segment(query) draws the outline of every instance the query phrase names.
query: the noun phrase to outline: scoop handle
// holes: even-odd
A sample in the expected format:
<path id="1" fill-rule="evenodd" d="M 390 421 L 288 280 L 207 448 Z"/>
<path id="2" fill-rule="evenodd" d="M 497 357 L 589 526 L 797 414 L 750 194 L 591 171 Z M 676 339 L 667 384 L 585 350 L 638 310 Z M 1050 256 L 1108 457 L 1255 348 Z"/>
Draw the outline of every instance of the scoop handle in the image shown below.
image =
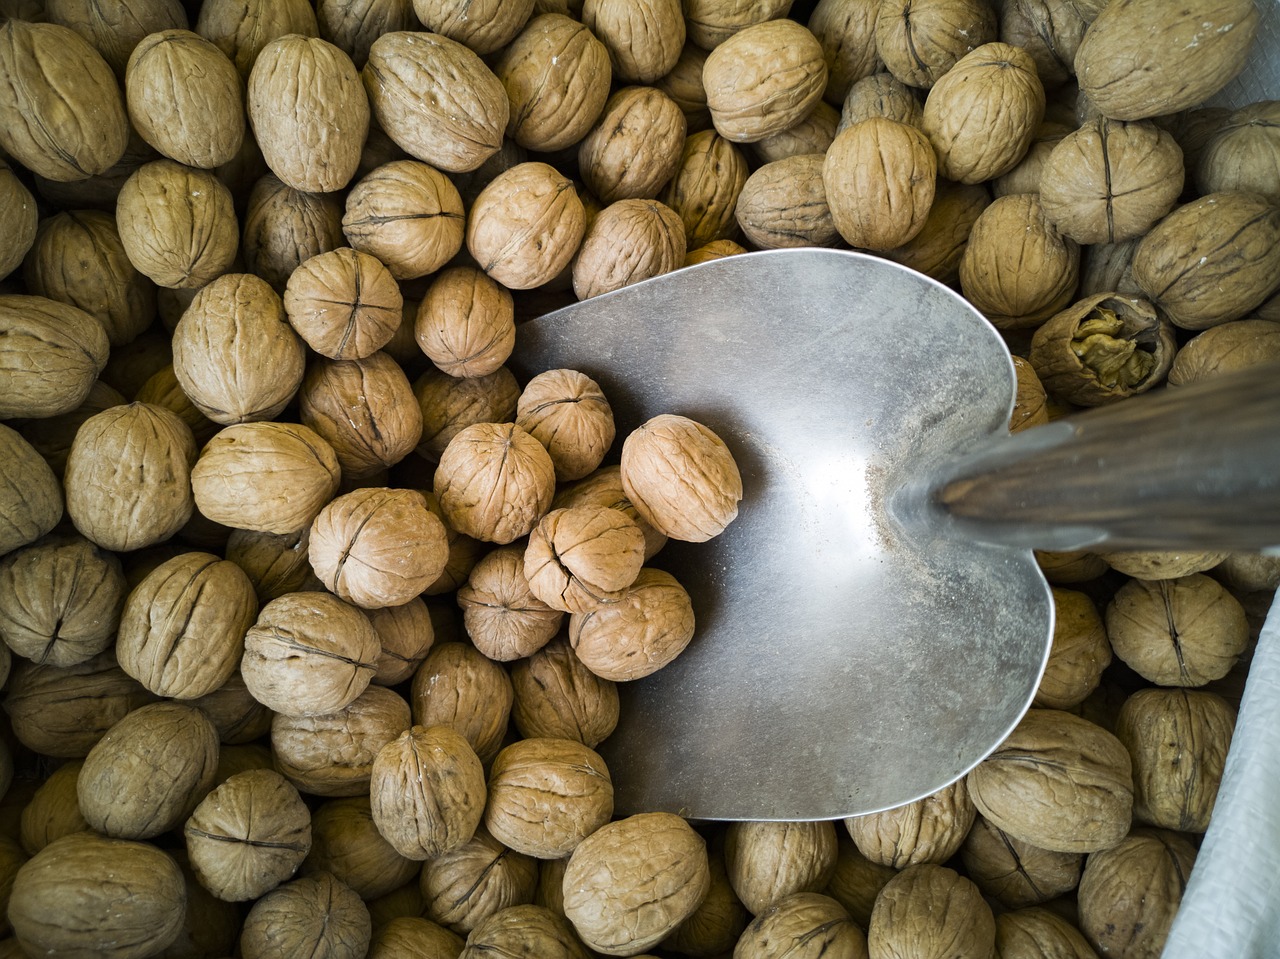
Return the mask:
<path id="1" fill-rule="evenodd" d="M 934 503 L 973 538 L 1013 546 L 1064 551 L 1098 546 L 1108 550 L 1255 550 L 1280 545 L 1280 363 L 1269 363 L 1083 413 L 1001 439 L 954 464 L 935 485 Z"/>

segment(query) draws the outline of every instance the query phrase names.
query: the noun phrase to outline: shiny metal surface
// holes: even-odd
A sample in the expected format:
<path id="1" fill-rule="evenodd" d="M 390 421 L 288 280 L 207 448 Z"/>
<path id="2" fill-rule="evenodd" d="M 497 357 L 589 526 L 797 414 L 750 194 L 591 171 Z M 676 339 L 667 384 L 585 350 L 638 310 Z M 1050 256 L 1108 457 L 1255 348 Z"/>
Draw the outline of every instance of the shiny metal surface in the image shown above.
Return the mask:
<path id="1" fill-rule="evenodd" d="M 652 415 L 674 411 L 705 422 L 729 444 L 743 473 L 745 496 L 738 518 L 721 537 L 704 544 L 672 543 L 652 561 L 676 575 L 692 594 L 698 625 L 692 646 L 672 664 L 647 679 L 623 685 L 622 724 L 601 747 L 614 777 L 619 814 L 661 809 L 708 819 L 821 819 L 861 814 L 912 801 L 952 781 L 982 759 L 1015 726 L 1039 684 L 1052 631 L 1051 596 L 1029 550 L 981 544 L 884 509 L 885 496 L 1007 426 L 1014 392 L 1013 367 L 996 331 L 952 290 L 888 261 L 852 252 L 808 250 L 755 253 L 708 263 L 565 308 L 521 327 L 513 365 L 520 375 L 569 366 L 597 378 L 615 408 L 620 435 Z"/>

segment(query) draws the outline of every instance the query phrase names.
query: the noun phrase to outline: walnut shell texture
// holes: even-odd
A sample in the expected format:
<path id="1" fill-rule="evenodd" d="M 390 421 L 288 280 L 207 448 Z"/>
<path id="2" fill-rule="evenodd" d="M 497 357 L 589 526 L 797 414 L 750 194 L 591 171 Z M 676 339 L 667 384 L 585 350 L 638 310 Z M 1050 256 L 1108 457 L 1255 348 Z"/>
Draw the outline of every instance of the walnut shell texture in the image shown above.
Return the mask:
<path id="1" fill-rule="evenodd" d="M 361 956 L 367 952 L 371 937 L 371 921 L 369 911 L 357 894 L 330 874 L 319 873 L 280 885 L 257 901 L 246 916 L 239 942 L 241 955 L 246 959 L 272 959 L 281 954 L 317 956 Z"/>
<path id="2" fill-rule="evenodd" d="M 358 181 L 348 193 L 342 225 L 345 235 L 353 248 L 375 256 L 384 263 L 397 280 L 411 279 L 428 275 L 440 269 L 461 249 L 464 236 L 464 211 L 461 196 L 449 178 L 429 165 L 414 160 L 399 160 L 380 166 Z"/>
<path id="3" fill-rule="evenodd" d="M 438 461 L 451 441 L 468 426 L 507 423 L 514 420 L 520 392 L 519 384 L 511 370 L 502 365 L 489 374 L 460 378 L 449 375 L 437 369 L 427 371 L 412 386 L 423 418 L 423 432 L 417 452 L 428 461 Z"/>
<path id="4" fill-rule="evenodd" d="M 621 199 L 656 198 L 675 173 L 687 132 L 685 116 L 673 99 L 655 87 L 631 86 L 619 90 L 610 97 L 598 122 L 583 139 L 578 149 L 578 165 L 587 188 L 604 203 L 609 204 Z"/>
<path id="5" fill-rule="evenodd" d="M 359 359 L 370 355 L 385 346 L 394 336 L 402 321 L 403 298 L 394 277 L 385 265 L 374 256 L 351 248 L 340 248 L 310 258 L 300 265 L 289 278 L 283 299 L 288 321 L 313 350 L 332 359 Z"/>
<path id="6" fill-rule="evenodd" d="M 554 494 L 555 478 L 553 461 L 541 443 L 514 424 L 481 423 L 465 428 L 452 439 L 442 455 L 434 480 L 434 490 L 449 526 L 473 538 L 503 545 L 529 533 L 549 508 Z"/>
<path id="7" fill-rule="evenodd" d="M 824 156 L 820 153 L 808 153 L 771 161 L 758 168 L 748 179 L 739 195 L 734 215 L 749 240 L 762 250 L 798 246 L 831 246 L 838 236 L 823 178 Z"/>
<path id="8" fill-rule="evenodd" d="M 625 199 L 614 202 L 598 213 L 586 231 L 573 266 L 573 288 L 580 300 L 618 289 L 682 267 L 687 247 L 683 223 L 676 211 L 655 199 Z"/>
<path id="9" fill-rule="evenodd" d="M 1112 661 L 1112 652 L 1101 616 L 1087 594 L 1051 586 L 1055 614 L 1054 629 L 1048 662 L 1035 696 L 1034 705 L 1048 708 L 1067 709 L 1080 704 L 1099 685 L 1103 672 Z"/>
<path id="10" fill-rule="evenodd" d="M 638 526 L 623 512 L 606 507 L 582 506 L 549 512 L 531 533 L 524 557 L 524 572 L 532 593 L 553 608 L 572 613 L 580 613 L 622 599 L 627 589 L 636 581 L 644 562 L 644 537 Z"/>
<path id="11" fill-rule="evenodd" d="M 587 953 L 577 938 L 568 922 L 545 908 L 530 903 L 502 909 L 478 923 L 468 936 L 466 945 L 458 959 L 477 959 L 492 955 L 518 955 L 527 950 L 535 950 L 540 959 L 586 959 Z"/>
<path id="12" fill-rule="evenodd" d="M 0 531 L 0 555 L 30 544 L 52 530 L 62 519 L 64 510 L 62 490 L 51 467 L 23 437 L 6 425 L 0 428 L 0 452 L 4 457 L 0 472 Z"/>
<path id="13" fill-rule="evenodd" d="M 876 22 L 880 4 L 857 0 L 819 0 L 809 17 L 808 27 L 821 44 L 828 70 L 828 81 L 824 96 L 827 102 L 838 108 L 844 100 L 855 83 L 873 74 L 881 67 L 876 38 Z"/>
<path id="14" fill-rule="evenodd" d="M 576 740 L 593 749 L 615 729 L 619 716 L 619 702 L 616 684 L 596 676 L 580 662 L 566 640 L 558 637 L 530 656 L 512 664 L 511 675 L 514 696 L 512 720 L 524 738 L 545 737 Z"/>
<path id="15" fill-rule="evenodd" d="M 85 401 L 108 360 L 109 341 L 101 323 L 79 308 L 41 296 L 0 294 L 0 417 L 49 417 L 74 411 Z"/>
<path id="16" fill-rule="evenodd" d="M 449 726 L 462 735 L 484 764 L 490 763 L 503 746 L 513 699 L 512 685 L 505 669 L 463 642 L 443 642 L 435 645 L 414 675 L 410 690 L 414 722 L 421 726 Z"/>
<path id="17" fill-rule="evenodd" d="M 859 851 L 871 861 L 899 869 L 918 863 L 943 864 L 958 851 L 973 823 L 976 813 L 962 778 L 955 783 L 923 799 L 884 812 L 847 819 L 845 823 Z"/>
<path id="18" fill-rule="evenodd" d="M 1003 832 L 979 815 L 966 839 L 960 854 L 966 873 L 987 897 L 1006 909 L 1018 909 L 1047 902 L 1074 889 L 1078 884 L 1084 860 L 1084 854 L 1049 851 L 1019 840 Z"/>
<path id="19" fill-rule="evenodd" d="M 932 145 L 917 128 L 894 120 L 874 117 L 853 125 L 836 136 L 824 159 L 822 177 L 833 222 L 843 238 L 854 246 L 875 250 L 893 249 L 907 243 L 924 227 L 934 196 L 938 168 Z"/>
<path id="20" fill-rule="evenodd" d="M 413 7 L 419 21 L 430 31 L 456 40 L 482 56 L 494 53 L 507 45 L 517 36 L 534 11 L 534 0 L 483 0 L 460 6 L 450 0 L 414 0 Z"/>
<path id="21" fill-rule="evenodd" d="M 732 822 L 726 830 L 724 853 L 728 878 L 737 896 L 750 913 L 758 916 L 771 904 L 785 896 L 801 892 L 816 892 L 825 887 L 833 872 L 837 853 L 836 827 L 829 821 L 815 822 Z"/>
<path id="22" fill-rule="evenodd" d="M 317 808 L 311 818 L 312 844 L 302 868 L 305 875 L 323 871 L 332 874 L 367 901 L 382 897 L 413 881 L 422 867 L 419 862 L 400 856 L 378 831 L 373 819 L 368 794 L 325 802 Z"/>
<path id="23" fill-rule="evenodd" d="M 515 319 L 513 298 L 507 289 L 476 268 L 468 266 L 455 266 L 444 270 L 434 277 L 417 310 L 414 323 L 414 334 L 417 344 L 438 369 L 454 377 L 474 377 L 492 374 L 507 361 L 515 344 Z"/>
<path id="24" fill-rule="evenodd" d="M 736 203 L 749 174 L 747 159 L 736 145 L 712 130 L 703 130 L 687 136 L 676 173 L 661 196 L 662 202 L 676 211 L 685 225 L 686 248 L 695 249 L 717 240 L 732 238 L 738 228 L 734 214 Z"/>
<path id="25" fill-rule="evenodd" d="M 480 560 L 472 570 L 466 584 L 458 590 L 457 601 L 462 610 L 464 627 L 473 644 L 488 658 L 501 662 L 512 661 L 534 654 L 556 635 L 563 620 L 563 612 L 548 605 L 532 593 L 524 572 L 524 550 L 515 545 L 493 550 Z"/>
<path id="26" fill-rule="evenodd" d="M 642 678 L 665 666 L 686 649 L 694 634 L 694 615 L 689 595 L 670 573 L 650 567 L 644 567 L 622 599 L 570 617 L 569 638 L 577 657 L 597 676 L 617 682 Z"/>
<path id="27" fill-rule="evenodd" d="M 993 954 L 996 928 L 993 913 L 974 884 L 951 869 L 936 864 L 920 864 L 906 867 L 885 885 L 873 909 L 868 929 L 868 944 L 873 955 L 890 959 L 905 959 L 909 956 L 954 954 L 980 956 Z"/>
<path id="28" fill-rule="evenodd" d="M 345 243 L 342 228 L 342 205 L 338 196 L 294 190 L 270 173 L 255 181 L 250 193 L 244 219 L 241 250 L 248 270 L 264 279 L 279 293 L 283 293 L 289 277 L 300 264 L 312 257 L 341 247 Z"/>
<path id="29" fill-rule="evenodd" d="M 511 908 L 527 904 L 533 899 L 538 873 L 537 861 L 504 845 L 489 834 L 482 824 L 472 838 L 424 864 L 418 883 L 425 906 L 424 913 L 429 919 L 461 935 L 467 935 L 487 920 Z"/>
<path id="30" fill-rule="evenodd" d="M 584 505 L 608 506 L 626 513 L 641 529 L 645 537 L 645 555 L 646 561 L 656 555 L 667 542 L 667 537 L 656 529 L 643 518 L 627 498 L 622 484 L 620 467 L 616 465 L 601 466 L 586 477 L 559 490 L 552 504 L 553 509 Z"/>
<path id="31" fill-rule="evenodd" d="M 763 959 L 781 954 L 798 959 L 818 959 L 823 956 L 840 956 L 852 959 L 864 959 L 868 956 L 866 936 L 839 902 L 826 895 L 810 892 L 801 892 L 779 898 L 759 913 L 744 931 L 734 950 L 735 959 Z"/>
<path id="32" fill-rule="evenodd" d="M 980 46 L 996 40 L 998 25 L 995 10 L 984 0 L 888 0 L 880 4 L 875 23 L 875 47 L 886 69 L 903 84 L 918 88 L 931 88 L 965 56 Z"/>

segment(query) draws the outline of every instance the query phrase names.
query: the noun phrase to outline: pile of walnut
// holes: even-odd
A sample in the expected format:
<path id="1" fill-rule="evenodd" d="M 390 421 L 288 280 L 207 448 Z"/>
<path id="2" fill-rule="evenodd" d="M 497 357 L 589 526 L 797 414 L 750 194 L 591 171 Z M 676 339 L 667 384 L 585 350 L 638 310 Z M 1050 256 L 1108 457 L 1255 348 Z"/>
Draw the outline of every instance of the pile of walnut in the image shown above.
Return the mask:
<path id="1" fill-rule="evenodd" d="M 1251 0 L 820 0 L 317 0 L 119 0 L 108 20 L 91 0 L 0 0 L 0 672 L 4 675 L 0 778 L 0 956 L 423 957 L 647 955 L 708 957 L 1157 956 L 1213 809 L 1256 618 L 1280 579 L 1277 563 L 1239 555 L 1042 555 L 1059 623 L 1035 707 L 1006 743 L 959 784 L 904 808 L 840 823 L 697 825 L 661 812 L 615 820 L 611 778 L 595 748 L 618 722 L 617 686 L 668 664 L 694 637 L 693 602 L 657 557 L 667 537 L 703 541 L 733 519 L 742 488 L 730 452 L 710 430 L 675 414 L 652 420 L 617 447 L 609 403 L 588 376 L 556 369 L 520 385 L 507 367 L 518 320 L 693 263 L 754 248 L 841 244 L 879 253 L 957 287 L 1006 335 L 1020 374 L 1013 428 L 1280 356 L 1280 104 L 1202 108 L 1246 63 L 1260 17 Z"/>

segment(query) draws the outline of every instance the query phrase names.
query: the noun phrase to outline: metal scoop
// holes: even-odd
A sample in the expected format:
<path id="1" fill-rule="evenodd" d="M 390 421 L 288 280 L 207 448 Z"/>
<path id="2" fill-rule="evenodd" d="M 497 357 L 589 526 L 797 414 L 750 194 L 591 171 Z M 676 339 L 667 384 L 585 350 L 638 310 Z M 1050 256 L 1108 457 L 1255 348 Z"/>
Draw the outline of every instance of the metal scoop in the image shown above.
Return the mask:
<path id="1" fill-rule="evenodd" d="M 670 543 L 652 562 L 672 572 L 691 592 L 698 624 L 694 642 L 672 664 L 643 680 L 622 685 L 622 722 L 601 748 L 612 772 L 619 813 L 665 810 L 700 819 L 815 820 L 865 814 L 915 800 L 955 781 L 999 745 L 1029 707 L 1047 659 L 1053 624 L 1052 596 L 1030 548 L 1061 550 L 1104 544 L 1106 549 L 1254 548 L 1280 542 L 1280 375 L 1273 368 L 1218 387 L 1172 389 L 1009 437 L 1015 378 L 1008 350 L 993 326 L 951 289 L 886 260 L 851 252 L 805 249 L 739 255 L 682 270 L 559 310 L 521 326 L 512 365 L 524 376 L 553 368 L 576 368 L 597 379 L 614 408 L 620 437 L 650 416 L 673 411 L 704 422 L 726 440 L 742 472 L 745 492 L 738 519 L 720 536 L 704 544 Z"/>

